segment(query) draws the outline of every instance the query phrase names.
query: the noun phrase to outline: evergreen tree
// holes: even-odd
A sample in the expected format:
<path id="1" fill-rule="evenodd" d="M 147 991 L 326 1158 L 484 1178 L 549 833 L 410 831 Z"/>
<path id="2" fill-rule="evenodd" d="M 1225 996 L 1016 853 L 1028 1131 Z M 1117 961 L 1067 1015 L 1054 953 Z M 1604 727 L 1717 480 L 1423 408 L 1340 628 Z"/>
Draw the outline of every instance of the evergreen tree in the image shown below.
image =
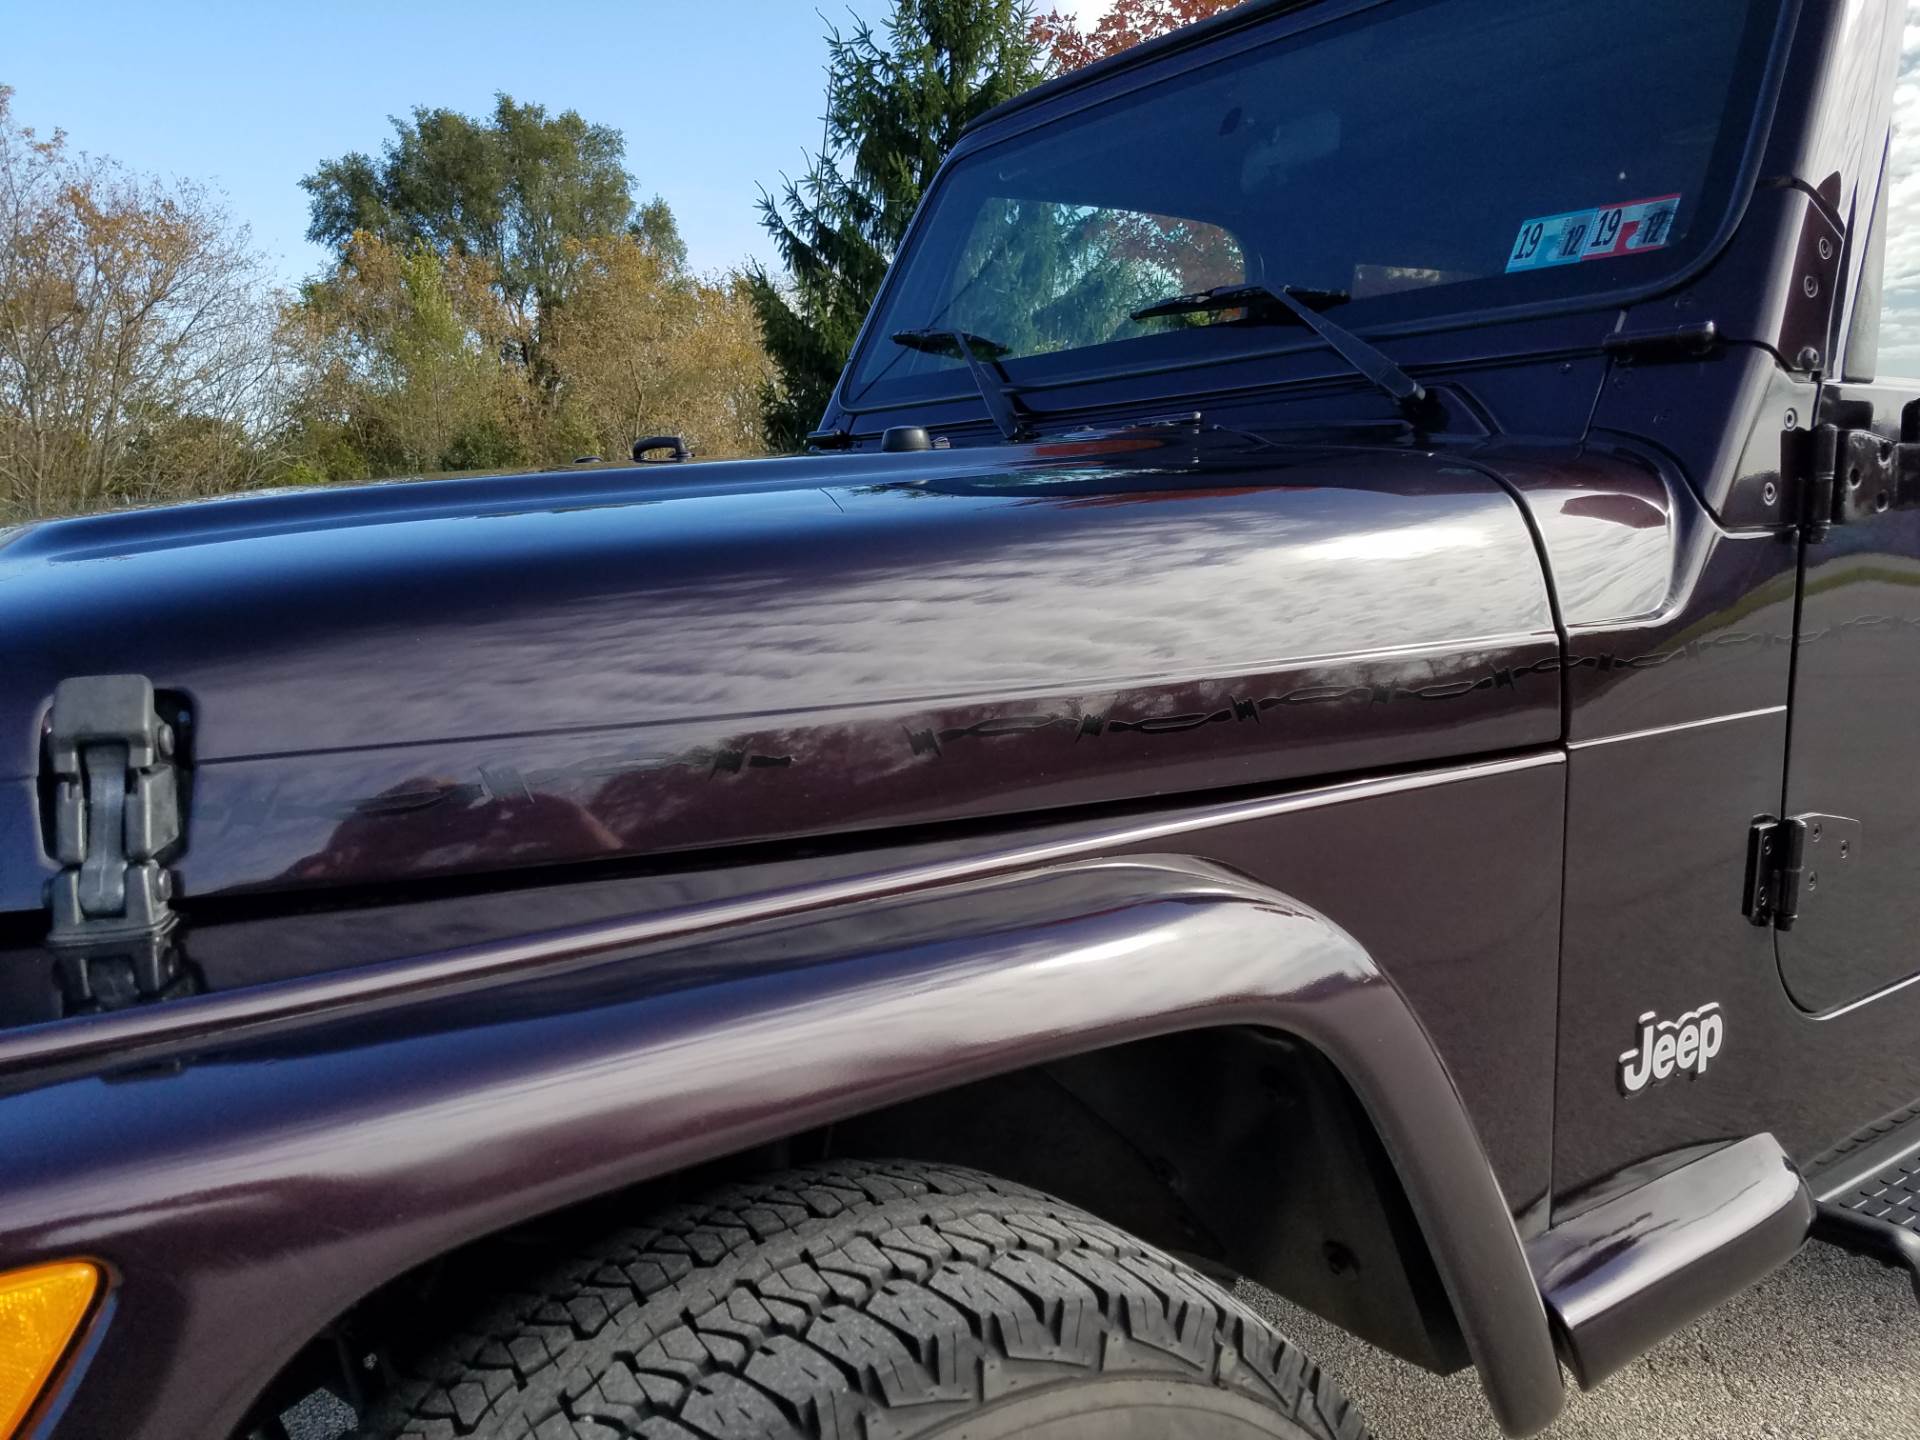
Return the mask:
<path id="1" fill-rule="evenodd" d="M 762 220 L 785 262 L 784 283 L 761 269 L 749 275 L 751 293 L 778 378 L 765 392 L 766 437 L 776 449 L 796 449 L 818 422 L 851 349 L 854 338 L 927 184 L 965 125 L 1042 78 L 1045 63 L 1027 0 L 897 0 L 881 37 L 864 23 L 849 35 L 831 33 L 825 143 L 800 180 L 787 182 L 778 197 L 762 194 Z"/>

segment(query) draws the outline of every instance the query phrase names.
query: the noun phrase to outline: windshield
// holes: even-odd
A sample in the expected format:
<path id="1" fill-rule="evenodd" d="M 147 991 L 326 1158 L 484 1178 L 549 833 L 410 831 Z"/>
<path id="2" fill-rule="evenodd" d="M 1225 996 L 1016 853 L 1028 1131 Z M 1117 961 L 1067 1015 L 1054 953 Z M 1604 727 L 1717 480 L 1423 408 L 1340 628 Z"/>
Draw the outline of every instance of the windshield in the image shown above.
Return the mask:
<path id="1" fill-rule="evenodd" d="M 1346 327 L 1560 299 L 1646 283 L 1680 266 L 1706 242 L 1730 203 L 1777 8 L 1742 0 L 1391 0 L 1196 68 L 963 157 L 944 174 L 856 357 L 842 399 L 859 410 L 960 393 L 966 369 L 952 348 L 896 346 L 894 333 L 935 328 L 980 336 L 1016 382 L 1228 361 L 1301 340 L 1245 308 L 1134 319 L 1134 312 L 1174 295 L 1247 282 L 1333 292 L 1333 312 Z"/>

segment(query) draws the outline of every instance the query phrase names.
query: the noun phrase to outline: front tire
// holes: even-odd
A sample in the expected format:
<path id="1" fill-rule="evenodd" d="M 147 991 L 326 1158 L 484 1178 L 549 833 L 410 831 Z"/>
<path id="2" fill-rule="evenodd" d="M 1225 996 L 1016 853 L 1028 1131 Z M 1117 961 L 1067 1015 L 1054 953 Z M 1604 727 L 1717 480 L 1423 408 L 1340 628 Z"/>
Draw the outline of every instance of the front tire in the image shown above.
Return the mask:
<path id="1" fill-rule="evenodd" d="M 361 1433 L 373 1440 L 1147 1440 L 1367 1440 L 1360 1415 L 1300 1351 L 1202 1275 L 1109 1225 L 1042 1194 L 973 1172 L 907 1163 L 836 1162 L 730 1187 L 603 1237 L 545 1271 L 531 1287 L 480 1306 L 391 1378 Z"/>

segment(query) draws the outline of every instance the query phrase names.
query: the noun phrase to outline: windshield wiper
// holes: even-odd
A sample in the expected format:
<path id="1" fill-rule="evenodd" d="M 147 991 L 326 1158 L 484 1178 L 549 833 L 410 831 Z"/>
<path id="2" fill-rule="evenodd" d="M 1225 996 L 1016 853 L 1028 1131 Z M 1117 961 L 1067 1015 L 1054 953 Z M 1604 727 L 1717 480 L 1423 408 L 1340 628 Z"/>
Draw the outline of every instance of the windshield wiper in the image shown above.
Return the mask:
<path id="1" fill-rule="evenodd" d="M 1130 318 L 1136 322 L 1163 317 L 1209 313 L 1245 308 L 1251 317 L 1260 312 L 1273 319 L 1276 306 L 1292 320 L 1311 329 L 1354 370 L 1391 397 L 1408 418 L 1419 418 L 1428 396 L 1424 388 L 1384 354 L 1348 330 L 1325 318 L 1314 307 L 1343 303 L 1352 298 L 1345 292 L 1252 283 L 1220 286 L 1201 292 L 1170 297 L 1133 311 Z"/>
<path id="2" fill-rule="evenodd" d="M 1009 347 L 963 330 L 924 328 L 901 331 L 890 336 L 894 343 L 923 353 L 953 355 L 964 360 L 993 422 L 1007 440 L 1019 440 L 1026 434 L 1027 424 L 1015 389 L 999 368 L 997 360 L 1012 353 Z"/>
<path id="3" fill-rule="evenodd" d="M 891 338 L 894 343 L 923 353 L 940 354 L 963 358 L 969 350 L 988 359 L 997 360 L 1013 353 L 1009 347 L 975 333 L 956 329 L 925 328 L 897 332 Z"/>

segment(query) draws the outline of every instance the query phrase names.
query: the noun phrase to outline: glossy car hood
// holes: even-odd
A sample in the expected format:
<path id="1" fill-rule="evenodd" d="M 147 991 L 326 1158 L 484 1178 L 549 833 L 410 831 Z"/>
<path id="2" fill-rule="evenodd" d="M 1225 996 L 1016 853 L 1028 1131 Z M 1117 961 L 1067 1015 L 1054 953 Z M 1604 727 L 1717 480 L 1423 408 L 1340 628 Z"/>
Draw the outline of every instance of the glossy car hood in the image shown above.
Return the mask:
<path id="1" fill-rule="evenodd" d="M 1298 450 L 1126 439 L 1067 445 L 832 457 L 377 486 L 271 495 L 41 525 L 0 544 L 0 910 L 36 908 L 49 869 L 35 812 L 41 728 L 55 684 L 66 675 L 141 672 L 191 707 L 188 840 L 176 868 L 186 898 L 253 888 L 370 883 L 1153 797 L 1424 761 L 1552 739 L 1558 732 L 1558 654 L 1541 566 L 1518 507 L 1474 466 L 1412 450 Z"/>

